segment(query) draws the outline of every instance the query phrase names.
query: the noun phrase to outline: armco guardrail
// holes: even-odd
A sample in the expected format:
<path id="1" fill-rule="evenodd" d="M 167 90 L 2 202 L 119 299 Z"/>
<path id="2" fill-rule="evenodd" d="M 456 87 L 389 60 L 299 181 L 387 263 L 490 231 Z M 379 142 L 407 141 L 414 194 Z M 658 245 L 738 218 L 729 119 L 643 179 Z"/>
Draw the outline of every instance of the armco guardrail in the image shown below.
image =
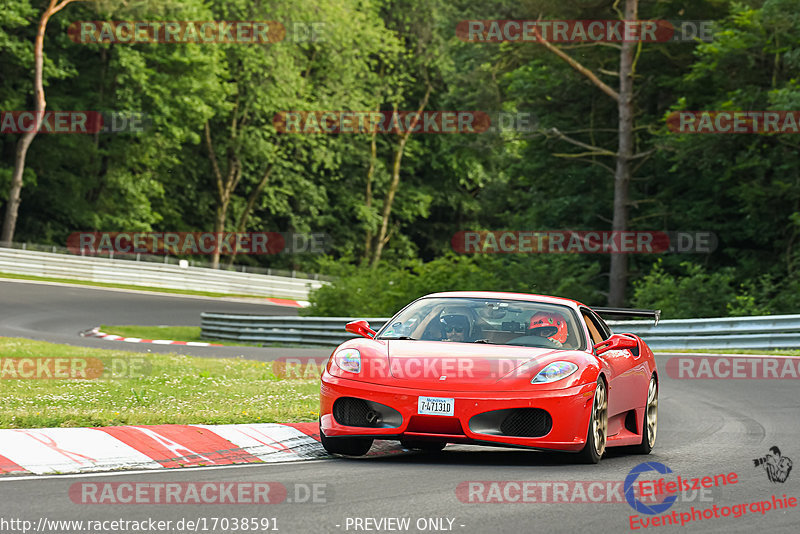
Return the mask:
<path id="1" fill-rule="evenodd" d="M 664 320 L 655 326 L 649 321 L 608 322 L 614 330 L 634 333 L 642 337 L 653 350 L 700 349 L 759 349 L 800 348 L 800 315 L 765 316 Z"/>
<path id="2" fill-rule="evenodd" d="M 344 331 L 345 324 L 354 319 L 337 317 L 309 317 L 248 315 L 202 312 L 202 337 L 213 339 L 268 343 L 292 343 L 308 345 L 327 345 L 334 346 L 357 336 Z M 372 328 L 377 330 L 389 319 L 385 318 L 368 318 L 367 320 Z"/>
<path id="3" fill-rule="evenodd" d="M 118 283 L 153 287 L 204 291 L 222 293 L 307 300 L 310 288 L 319 288 L 323 282 L 316 280 L 255 274 L 196 267 L 91 257 L 75 256 L 36 251 L 0 248 L 0 272 L 111 283 Z"/>
<path id="4" fill-rule="evenodd" d="M 665 320 L 653 327 L 652 321 L 608 321 L 616 332 L 630 332 L 641 336 L 654 351 L 685 349 L 755 349 L 800 348 L 800 315 Z M 357 336 L 344 332 L 344 325 L 354 319 L 338 317 L 291 317 L 239 315 L 211 313 L 202 313 L 202 335 L 208 338 L 270 343 L 279 342 L 315 345 L 335 345 Z M 389 318 L 367 318 L 373 330 L 380 328 Z"/>

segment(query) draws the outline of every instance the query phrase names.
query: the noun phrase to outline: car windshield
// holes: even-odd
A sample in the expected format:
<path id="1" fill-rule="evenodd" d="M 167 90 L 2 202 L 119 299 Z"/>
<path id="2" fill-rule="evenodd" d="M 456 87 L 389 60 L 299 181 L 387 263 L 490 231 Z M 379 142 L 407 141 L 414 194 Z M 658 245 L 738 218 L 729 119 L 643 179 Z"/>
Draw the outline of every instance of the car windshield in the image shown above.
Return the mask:
<path id="1" fill-rule="evenodd" d="M 383 326 L 377 335 L 378 339 L 403 339 L 534 347 L 571 350 L 584 348 L 584 337 L 575 312 L 567 306 L 530 301 L 452 297 L 438 298 L 423 298 L 409 305 Z"/>

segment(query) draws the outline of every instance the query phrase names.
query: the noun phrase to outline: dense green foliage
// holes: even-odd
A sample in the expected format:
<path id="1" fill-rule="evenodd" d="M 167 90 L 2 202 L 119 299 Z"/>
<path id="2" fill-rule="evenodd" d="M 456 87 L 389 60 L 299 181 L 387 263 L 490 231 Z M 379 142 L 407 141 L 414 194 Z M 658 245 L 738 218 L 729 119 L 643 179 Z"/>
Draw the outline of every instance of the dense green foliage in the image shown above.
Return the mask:
<path id="1" fill-rule="evenodd" d="M 610 230 L 614 158 L 588 154 L 554 134 L 553 128 L 587 145 L 617 150 L 617 103 L 558 57 L 536 44 L 479 44 L 460 41 L 454 29 L 464 19 L 617 19 L 613 1 L 545 0 L 475 2 L 460 0 L 266 0 L 186 0 L 179 2 L 142 2 L 111 8 L 115 3 L 73 3 L 51 19 L 45 40 L 45 87 L 49 109 L 142 112 L 153 119 L 144 134 L 38 135 L 29 152 L 15 240 L 62 245 L 76 231 L 209 231 L 220 214 L 226 231 L 325 232 L 333 239 L 329 255 L 238 256 L 236 262 L 338 275 L 340 281 L 313 294 L 311 313 L 331 315 L 386 315 L 425 292 L 454 289 L 488 289 L 559 294 L 597 305 L 606 302 L 609 256 L 564 254 L 455 255 L 450 238 L 461 230 Z M 637 161 L 631 189 L 630 228 L 636 230 L 713 231 L 720 246 L 709 254 L 638 255 L 630 257 L 630 305 L 663 307 L 665 317 L 797 312 L 800 307 L 800 135 L 678 135 L 667 130 L 665 119 L 674 110 L 800 110 L 800 0 L 683 0 L 641 3 L 641 19 L 715 20 L 715 37 L 711 42 L 642 43 L 636 61 L 636 152 L 648 154 Z M 412 135 L 405 146 L 380 261 L 373 262 L 401 136 L 381 133 L 373 140 L 370 134 L 290 135 L 277 133 L 272 116 L 284 110 L 416 110 L 424 101 L 428 110 L 478 110 L 534 113 L 536 131 L 454 135 Z M 66 35 L 70 23 L 83 20 L 280 20 L 291 30 L 285 41 L 271 44 L 77 44 Z M 44 0 L 7 0 L 0 9 L 0 110 L 32 109 L 33 40 Z M 617 83 L 618 46 L 562 45 L 563 49 L 612 87 Z M 4 210 L 18 135 L 0 133 L 0 210 Z M 236 170 L 242 174 L 222 212 L 211 154 L 223 175 Z M 322 22 L 319 40 L 294 40 L 294 22 Z"/>
<path id="2" fill-rule="evenodd" d="M 306 315 L 351 316 L 356 309 L 362 316 L 381 317 L 391 315 L 415 298 L 429 293 L 453 290 L 486 290 L 567 295 L 577 299 L 590 300 L 594 292 L 590 284 L 598 274 L 598 267 L 587 269 L 563 255 L 555 255 L 533 261 L 524 257 L 514 261 L 505 261 L 492 256 L 458 256 L 450 254 L 425 263 L 417 260 L 398 265 L 384 263 L 374 270 L 341 263 L 323 264 L 327 271 L 337 276 L 337 281 L 314 292 L 311 297 L 311 306 L 302 311 Z"/>

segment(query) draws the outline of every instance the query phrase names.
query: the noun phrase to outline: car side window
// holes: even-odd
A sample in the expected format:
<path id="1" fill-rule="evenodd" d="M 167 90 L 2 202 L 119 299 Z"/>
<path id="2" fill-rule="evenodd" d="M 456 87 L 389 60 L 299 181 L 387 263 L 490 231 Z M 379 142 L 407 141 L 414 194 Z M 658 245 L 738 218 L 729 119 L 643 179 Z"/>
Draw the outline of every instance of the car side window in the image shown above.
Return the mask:
<path id="1" fill-rule="evenodd" d="M 600 333 L 604 340 L 609 338 L 613 333 L 611 329 L 603 319 L 596 315 L 592 316 L 596 319 Z"/>
<path id="2" fill-rule="evenodd" d="M 602 342 L 610 336 L 607 326 L 603 328 L 606 325 L 601 325 L 599 320 L 591 313 L 586 310 L 581 310 L 582 315 L 589 331 L 593 345 Z"/>

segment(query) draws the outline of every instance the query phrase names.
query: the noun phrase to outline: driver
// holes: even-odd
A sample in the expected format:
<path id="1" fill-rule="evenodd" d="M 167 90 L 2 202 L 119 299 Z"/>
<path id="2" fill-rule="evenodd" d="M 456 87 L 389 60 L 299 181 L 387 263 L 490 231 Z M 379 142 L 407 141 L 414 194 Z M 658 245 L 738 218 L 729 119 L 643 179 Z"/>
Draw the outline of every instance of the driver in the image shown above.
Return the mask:
<path id="1" fill-rule="evenodd" d="M 443 336 L 443 341 L 462 342 L 466 342 L 468 338 L 470 330 L 470 323 L 468 318 L 463 315 L 453 315 L 445 315 L 440 318 L 440 322 L 442 326 Z"/>
<path id="2" fill-rule="evenodd" d="M 544 337 L 559 348 L 563 347 L 568 335 L 566 320 L 560 313 L 552 312 L 538 312 L 531 318 L 526 335 L 532 335 Z"/>

